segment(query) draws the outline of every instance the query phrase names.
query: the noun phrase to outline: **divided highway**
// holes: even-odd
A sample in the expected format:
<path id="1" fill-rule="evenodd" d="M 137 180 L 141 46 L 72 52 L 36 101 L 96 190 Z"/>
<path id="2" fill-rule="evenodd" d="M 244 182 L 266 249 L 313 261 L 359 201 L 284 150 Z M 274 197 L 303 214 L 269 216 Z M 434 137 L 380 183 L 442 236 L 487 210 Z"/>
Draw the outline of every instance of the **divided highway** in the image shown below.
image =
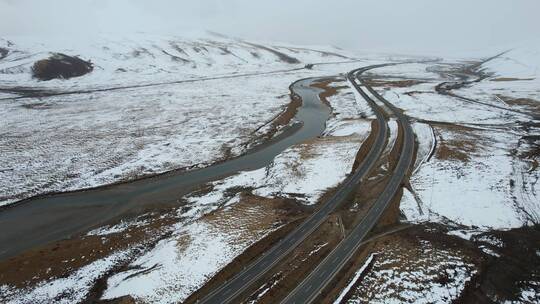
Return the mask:
<path id="1" fill-rule="evenodd" d="M 358 185 L 368 174 L 380 157 L 384 148 L 388 134 L 388 127 L 382 112 L 376 103 L 367 97 L 366 99 L 376 114 L 378 127 L 378 132 L 375 140 L 368 154 L 354 173 L 346 179 L 334 195 L 321 205 L 323 206 L 310 216 L 294 230 L 267 251 L 260 257 L 222 285 L 202 298 L 196 300 L 196 303 L 213 304 L 221 304 L 230 303 L 250 287 L 254 283 L 285 257 L 299 245 L 326 220 L 328 215 L 336 209 L 350 194 L 354 192 Z M 382 65 L 377 65 L 359 69 L 363 71 L 373 68 L 379 67 Z"/>
<path id="2" fill-rule="evenodd" d="M 312 303 L 319 295 L 324 290 L 351 259 L 359 248 L 366 235 L 370 232 L 384 212 L 401 186 L 404 179 L 412 164 L 414 152 L 414 135 L 410 124 L 407 117 L 401 113 L 399 109 L 395 107 L 364 82 L 359 75 L 366 70 L 365 68 L 352 71 L 348 75 L 349 80 L 354 86 L 357 91 L 365 98 L 369 98 L 356 82 L 355 77 L 374 96 L 386 106 L 398 119 L 399 124 L 403 131 L 403 142 L 401 154 L 397 165 L 393 173 L 389 182 L 365 217 L 353 230 L 345 239 L 341 241 L 338 245 L 282 302 L 282 304 L 297 304 Z"/>

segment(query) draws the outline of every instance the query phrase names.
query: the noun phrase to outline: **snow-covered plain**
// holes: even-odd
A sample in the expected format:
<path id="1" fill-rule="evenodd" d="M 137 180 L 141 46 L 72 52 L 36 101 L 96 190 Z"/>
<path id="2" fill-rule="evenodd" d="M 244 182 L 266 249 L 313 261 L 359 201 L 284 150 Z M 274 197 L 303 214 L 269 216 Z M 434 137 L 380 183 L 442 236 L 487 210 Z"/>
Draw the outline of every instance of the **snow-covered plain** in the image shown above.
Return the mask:
<path id="1" fill-rule="evenodd" d="M 262 210 L 250 212 L 250 217 L 259 224 L 256 229 L 252 224 L 244 223 L 246 217 L 234 211 L 243 200 L 236 194 L 231 196 L 230 189 L 251 189 L 251 194 L 258 196 L 259 200 L 278 198 L 294 198 L 306 204 L 314 204 L 326 190 L 336 186 L 350 173 L 356 154 L 362 142 L 368 135 L 370 123 L 362 119 L 357 108 L 348 106 L 348 102 L 357 102 L 352 94 L 346 90 L 328 99 L 334 112 L 330 131 L 320 138 L 291 147 L 276 157 L 273 163 L 267 167 L 252 171 L 246 171 L 213 183 L 212 191 L 203 195 L 192 195 L 187 198 L 193 208 L 189 214 L 235 213 L 234 220 L 227 216 L 222 217 L 218 229 L 209 228 L 204 216 L 185 228 L 179 229 L 175 236 L 163 241 L 154 249 L 132 263 L 132 266 L 139 270 L 141 274 L 130 276 L 134 271 L 120 272 L 109 280 L 105 298 L 113 298 L 125 295 L 131 295 L 143 302 L 162 303 L 171 303 L 181 301 L 203 285 L 208 279 L 265 234 L 274 229 L 279 223 L 268 223 L 269 215 Z M 355 121 L 358 128 L 351 128 L 350 121 Z M 364 102 L 358 101 L 360 105 L 365 107 Z M 156 264 L 164 267 L 152 268 Z M 250 207 L 257 208 L 257 204 Z"/>
<path id="2" fill-rule="evenodd" d="M 265 227 L 259 230 L 255 228 L 254 220 L 261 215 L 256 213 L 262 211 L 253 206 L 251 222 L 244 218 L 241 223 L 245 226 L 224 222 L 218 223 L 214 222 L 198 221 L 183 227 L 177 227 L 174 237 L 169 238 L 158 243 L 155 248 L 132 262 L 133 269 L 119 273 L 108 280 L 108 287 L 103 298 L 114 298 L 125 295 L 130 295 L 135 298 L 146 303 L 177 303 L 182 301 L 198 288 L 220 269 L 224 267 L 247 247 L 271 231 L 273 227 Z M 237 229 L 225 229 L 228 224 Z"/>
<path id="3" fill-rule="evenodd" d="M 130 250 L 115 253 L 103 259 L 97 260 L 90 264 L 79 269 L 66 277 L 58 278 L 49 281 L 45 281 L 28 289 L 25 288 L 19 289 L 12 288 L 4 285 L 0 285 L 0 300 L 7 304 L 50 303 L 54 301 L 54 303 L 65 303 L 67 304 L 80 302 L 84 300 L 94 282 L 115 266 L 115 264 L 123 260 L 130 254 Z"/>
<path id="4" fill-rule="evenodd" d="M 529 133 L 522 131 L 531 119 L 531 109 L 507 106 L 494 98 L 495 94 L 530 98 L 538 102 L 538 88 L 535 84 L 540 58 L 526 60 L 516 58 L 524 54 L 535 54 L 539 53 L 514 50 L 485 63 L 479 68 L 489 74 L 488 78 L 451 92 L 458 95 L 478 99 L 483 103 L 478 103 L 440 94 L 434 89 L 439 83 L 447 81 L 458 81 L 439 71 L 447 62 L 391 66 L 373 70 L 373 75 L 387 81 L 414 79 L 422 81 L 411 86 L 379 88 L 383 95 L 419 123 L 414 125 L 419 143 L 416 170 L 410 181 L 414 193 L 405 191 L 400 208 L 411 222 L 435 221 L 489 229 L 503 229 L 538 223 L 540 211 L 538 196 L 539 187 L 534 157 L 528 158 L 518 157 L 528 147 L 522 137 L 539 133 L 533 128 Z M 503 77 L 516 77 L 529 80 L 492 81 Z M 431 151 L 435 142 L 435 151 Z"/>
<path id="5" fill-rule="evenodd" d="M 334 49 L 263 45 L 207 34 L 194 38 L 143 36 L 115 39 L 105 37 L 67 46 L 51 40 L 46 44 L 35 44 L 36 38 L 0 40 L 0 47 L 9 50 L 7 57 L 0 59 L 0 88 L 16 86 L 65 91 L 107 89 L 114 90 L 40 98 L 13 99 L 17 94 L 0 91 L 0 112 L 2 116 L 0 140 L 0 206 L 44 192 L 80 189 L 174 169 L 208 165 L 225 157 L 242 154 L 252 141 L 266 132 L 268 122 L 281 112 L 289 101 L 287 87 L 295 80 L 310 76 L 332 75 L 385 60 L 379 57 L 356 63 L 317 66 L 313 69 L 301 69 L 307 63 L 348 60 Z M 376 88 L 415 121 L 414 128 L 419 144 L 415 170 L 411 180 L 412 193 L 405 190 L 400 209 L 411 222 L 434 221 L 468 226 L 450 233 L 467 238 L 486 229 L 505 229 L 540 222 L 539 185 L 533 158 L 515 157 L 529 147 L 522 140 L 522 125 L 530 120 L 531 104 L 516 105 L 521 113 L 505 110 L 505 97 L 538 99 L 538 66 L 532 58 L 539 54 L 533 51 L 514 50 L 483 64 L 490 78 L 453 92 L 459 95 L 480 100 L 483 104 L 438 94 L 434 86 L 444 81 L 437 62 L 391 66 L 369 72 L 370 76 L 382 75 L 385 80 L 415 79 L 421 82 L 408 87 Z M 286 223 L 265 204 L 277 198 L 293 198 L 307 205 L 316 204 L 321 195 L 341 182 L 351 170 L 355 155 L 370 129 L 371 109 L 349 87 L 329 99 L 333 112 L 323 136 L 287 149 L 265 168 L 240 173 L 211 184 L 210 192 L 185 196 L 190 208 L 179 211 L 180 222 L 170 227 L 171 235 L 159 241 L 156 246 L 129 262 L 128 270 L 117 273 L 108 279 L 104 300 L 130 294 L 140 302 L 175 303 L 185 299 L 251 245 Z M 367 281 L 385 281 L 380 290 L 351 299 L 350 303 L 373 301 L 449 302 L 456 298 L 474 273 L 473 266 L 456 252 L 436 249 L 423 242 L 414 253 L 418 258 L 406 269 L 388 269 L 404 257 L 395 249 L 390 257 L 380 258 L 389 252 L 379 252 L 372 270 L 367 275 Z M 24 290 L 0 285 L 4 299 L 10 303 L 45 302 L 58 297 L 67 302 L 77 302 L 84 299 L 95 280 L 131 256 L 128 249 L 85 266 L 67 277 L 51 279 Z M 48 56 L 49 51 L 79 55 L 94 62 L 97 69 L 89 75 L 74 79 L 39 82 L 30 77 L 31 63 Z M 89 235 L 108 236 L 142 223 L 135 221 L 94 230 Z M 433 283 L 444 270 L 452 287 Z M 232 189 L 242 189 L 258 200 L 256 204 Z M 391 122 L 393 141 L 397 125 Z M 145 87 L 113 88 L 141 84 Z M 396 286 L 404 292 L 394 293 Z M 523 290 L 524 298 L 531 291 Z"/>
<path id="6" fill-rule="evenodd" d="M 302 69 L 306 63 L 344 61 L 351 54 L 339 55 L 333 49 L 323 47 L 319 49 L 263 46 L 212 34 L 192 37 L 164 37 L 139 34 L 133 37 L 124 38 L 101 36 L 81 41 L 47 39 L 47 43 L 40 43 L 36 37 L 16 37 L 0 40 L 0 46 L 8 51 L 7 56 L 0 60 L 0 88 L 25 87 L 40 90 L 68 91 L 91 90 L 85 94 L 74 94 L 39 98 L 7 99 L 0 101 L 0 130 L 0 205 L 7 204 L 39 194 L 92 187 L 176 169 L 206 166 L 216 161 L 245 152 L 248 145 L 269 130 L 269 122 L 279 114 L 290 101 L 288 87 L 295 80 L 311 75 L 321 75 L 321 70 Z M 30 73 L 33 62 L 50 56 L 48 52 L 61 52 L 92 60 L 96 67 L 91 74 L 67 80 L 38 81 L 32 78 Z M 171 58 L 171 53 L 186 60 Z M 321 69 L 337 70 L 328 65 Z M 142 87 L 130 87 L 141 84 L 150 85 Z M 111 88 L 111 91 L 91 91 Z M 170 83 L 183 80 L 191 80 L 187 82 Z"/>
<path id="7" fill-rule="evenodd" d="M 134 269 L 121 272 L 108 279 L 108 287 L 104 292 L 105 299 L 129 294 L 142 302 L 174 303 L 183 300 L 248 247 L 283 224 L 280 218 L 264 207 L 266 201 L 271 201 L 276 198 L 293 198 L 305 204 L 315 204 L 325 192 L 339 184 L 351 172 L 356 154 L 362 142 L 369 135 L 372 116 L 370 109 L 362 99 L 356 100 L 350 88 L 345 87 L 347 82 L 341 81 L 331 85 L 341 88 L 337 95 L 327 98 L 333 112 L 321 137 L 289 148 L 275 158 L 274 162 L 265 168 L 240 173 L 211 184 L 212 190 L 205 194 L 191 194 L 185 197 L 190 207 L 179 210 L 180 223 L 169 228 L 172 235 L 158 242 L 155 247 L 128 263 Z M 204 82 L 222 84 L 213 91 L 232 95 L 228 97 L 217 96 L 212 104 L 200 96 L 194 105 L 188 105 L 187 117 L 193 110 L 201 125 L 226 124 L 221 128 L 217 126 L 216 134 L 204 134 L 210 130 L 193 128 L 193 133 L 185 135 L 200 141 L 203 136 L 208 136 L 208 146 L 214 145 L 209 141 L 216 141 L 214 153 L 222 143 L 217 136 L 226 136 L 227 128 L 249 128 L 246 121 L 260 119 L 263 123 L 253 124 L 252 128 L 268 123 L 262 117 L 272 119 L 289 99 L 280 97 L 294 80 L 311 75 L 332 75 L 355 68 L 358 64 L 341 64 L 336 66 L 326 65 L 307 71 L 298 71 L 273 75 L 256 76 L 230 81 L 214 80 Z M 262 96 L 271 104 L 276 103 L 280 106 L 254 117 L 236 117 L 221 101 L 226 100 L 238 108 L 250 100 L 250 96 L 255 97 L 251 104 L 257 104 Z M 172 152 L 179 148 L 178 155 L 169 155 L 162 149 L 156 149 L 141 166 L 152 164 L 161 159 L 169 161 L 177 156 L 182 160 L 208 147 L 193 145 L 190 152 L 181 146 L 171 147 Z M 90 235 L 106 236 L 110 234 L 121 233 L 126 229 L 141 224 L 137 222 L 124 222 L 92 231 Z M 207 113 L 196 109 L 205 106 L 217 108 L 234 121 L 226 122 L 217 115 L 206 117 Z M 75 280 L 65 283 L 68 287 L 58 290 L 88 290 L 88 286 Z M 24 299 L 23 294 L 33 294 L 34 288 L 12 292 L 8 300 L 17 301 Z M 230 189 L 240 189 L 250 192 L 257 200 L 256 205 Z M 186 86 L 203 96 L 209 93 L 202 84 L 193 83 Z M 246 109 L 238 115 L 252 115 L 260 109 Z M 71 299 L 83 299 L 86 293 L 81 291 L 73 295 Z M 181 96 L 188 91 L 175 88 L 174 96 Z M 232 147 L 240 145 L 242 141 L 235 137 Z M 56 284 L 57 278 L 41 284 Z M 242 85 L 247 85 L 248 90 L 235 89 Z M 132 158 L 136 161 L 143 156 L 139 153 Z M 93 272 L 92 264 L 84 271 Z M 108 171 L 122 172 L 118 167 Z M 203 159 L 211 155 L 195 155 Z M 59 294 L 48 294 L 49 298 L 53 298 Z M 250 78 L 257 83 L 249 84 Z M 226 83 L 235 85 L 227 88 Z M 378 58 L 372 62 L 381 62 Z M 2 286 L 8 291 L 10 287 Z M 141 113 L 149 109 L 143 108 Z"/>
<path id="8" fill-rule="evenodd" d="M 73 95 L 48 98 L 41 101 L 33 99 L 2 103 L 0 113 L 5 118 L 0 123 L 5 133 L 1 136 L 2 168 L 1 174 L 2 201 L 16 200 L 49 191 L 72 190 L 100 185 L 124 179 L 181 168 L 207 165 L 226 156 L 230 152 L 233 156 L 244 152 L 244 145 L 261 135 L 255 131 L 279 114 L 288 102 L 288 84 L 299 75 L 291 75 L 249 77 L 179 84 L 162 87 L 96 93 L 89 96 Z"/>
<path id="9" fill-rule="evenodd" d="M 421 240 L 418 247 L 401 247 L 397 244 L 390 242 L 380 250 L 374 253 L 375 257 L 371 268 L 364 273 L 361 280 L 349 299 L 343 302 L 348 304 L 365 303 L 451 303 L 458 298 L 466 283 L 471 280 L 476 271 L 476 265 L 462 256 L 459 251 L 437 247 L 427 241 Z"/>

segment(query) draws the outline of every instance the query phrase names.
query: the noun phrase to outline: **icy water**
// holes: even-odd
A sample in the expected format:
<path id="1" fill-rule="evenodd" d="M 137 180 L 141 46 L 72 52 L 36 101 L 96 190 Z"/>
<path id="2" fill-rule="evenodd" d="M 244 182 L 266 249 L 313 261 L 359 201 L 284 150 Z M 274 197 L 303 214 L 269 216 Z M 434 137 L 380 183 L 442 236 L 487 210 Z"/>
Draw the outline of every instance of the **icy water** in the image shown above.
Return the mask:
<path id="1" fill-rule="evenodd" d="M 136 214 L 153 207 L 174 205 L 180 197 L 205 183 L 231 175 L 237 172 L 261 168 L 271 163 L 275 156 L 291 146 L 316 137 L 324 131 L 326 122 L 330 114 L 330 109 L 321 102 L 318 95 L 323 90 L 309 86 L 314 79 L 299 80 L 292 86 L 293 92 L 302 97 L 302 103 L 295 117 L 297 124 L 273 139 L 251 150 L 245 155 L 211 166 L 186 172 L 172 172 L 150 178 L 88 190 L 40 197 L 23 201 L 0 212 L 0 261 L 30 248 L 72 236 L 116 218 L 131 214 Z"/>

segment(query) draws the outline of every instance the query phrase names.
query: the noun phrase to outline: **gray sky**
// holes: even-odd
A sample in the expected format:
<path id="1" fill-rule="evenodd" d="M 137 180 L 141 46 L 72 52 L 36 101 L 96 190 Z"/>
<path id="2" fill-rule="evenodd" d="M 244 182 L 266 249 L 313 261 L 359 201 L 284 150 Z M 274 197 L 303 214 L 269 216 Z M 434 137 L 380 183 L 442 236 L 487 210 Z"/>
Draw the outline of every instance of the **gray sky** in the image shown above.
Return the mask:
<path id="1" fill-rule="evenodd" d="M 487 49 L 499 45 L 507 46 L 525 40 L 540 39 L 540 0 L 335 0 L 331 1 L 301 0 L 273 0 L 269 1 L 241 0 L 73 0 L 0 0 L 0 35 L 37 34 L 76 32 L 87 33 L 96 31 L 117 32 L 127 32 L 140 31 L 156 33 L 173 34 L 192 29 L 207 29 L 230 35 L 251 39 L 282 41 L 300 44 L 330 44 L 351 49 L 366 49 L 408 52 L 445 52 L 463 50 Z"/>

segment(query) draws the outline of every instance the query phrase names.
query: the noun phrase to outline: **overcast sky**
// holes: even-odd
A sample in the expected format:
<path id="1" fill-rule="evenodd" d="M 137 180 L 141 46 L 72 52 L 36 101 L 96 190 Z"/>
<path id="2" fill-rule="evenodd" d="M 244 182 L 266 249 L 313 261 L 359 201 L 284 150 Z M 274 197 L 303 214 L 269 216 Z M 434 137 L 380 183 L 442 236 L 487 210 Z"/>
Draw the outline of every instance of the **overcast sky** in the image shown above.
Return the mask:
<path id="1" fill-rule="evenodd" d="M 300 44 L 330 44 L 351 49 L 393 50 L 403 52 L 415 51 L 428 52 L 483 49 L 499 45 L 510 45 L 525 40 L 540 39 L 540 0 L 335 0 L 331 1 L 305 0 L 272 0 L 268 1 L 246 0 L 22 0 L 0 0 L 0 35 L 38 34 L 76 32 L 87 33 L 96 31 L 115 32 L 128 32 L 141 31 L 154 33 L 173 34 L 195 29 L 206 29 L 243 38 L 263 40 L 282 41 Z"/>

